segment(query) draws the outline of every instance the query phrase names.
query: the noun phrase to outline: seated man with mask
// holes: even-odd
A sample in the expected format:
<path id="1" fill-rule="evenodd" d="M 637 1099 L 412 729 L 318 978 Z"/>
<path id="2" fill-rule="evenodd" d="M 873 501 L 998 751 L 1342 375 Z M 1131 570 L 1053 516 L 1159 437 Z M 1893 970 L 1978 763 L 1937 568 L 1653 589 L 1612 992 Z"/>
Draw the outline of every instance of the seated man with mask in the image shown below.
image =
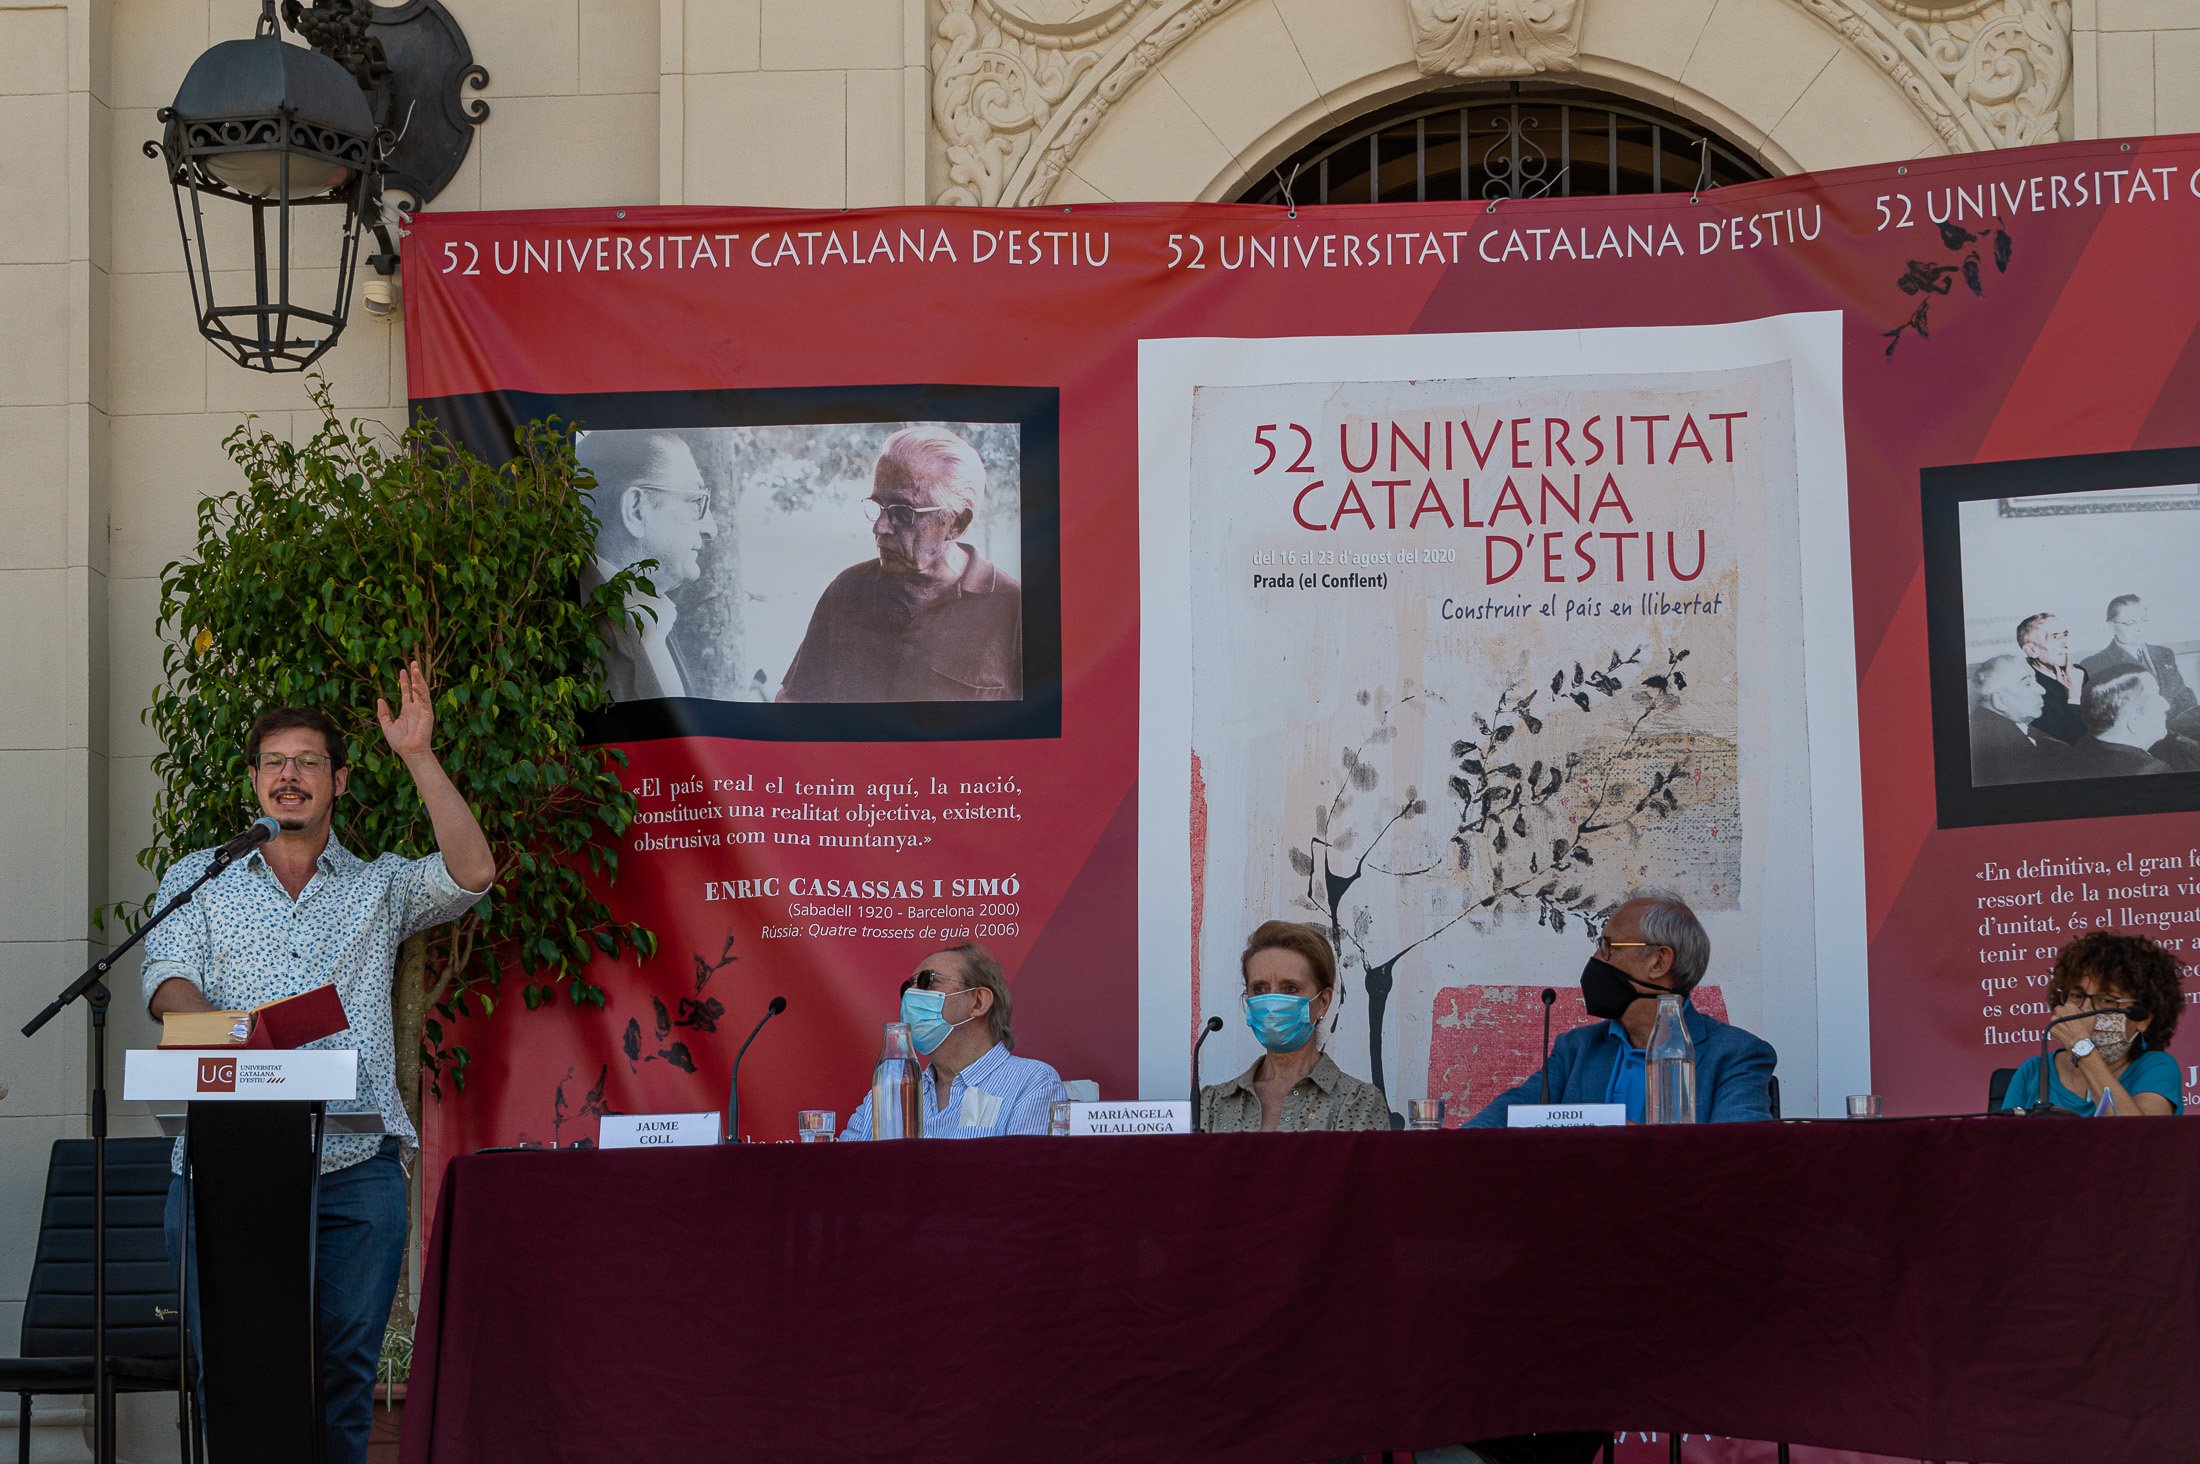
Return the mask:
<path id="1" fill-rule="evenodd" d="M 1667 992 L 1683 993 L 1683 1017 L 1695 1051 L 1697 1122 L 1716 1122 L 1770 1119 L 1769 1086 L 1776 1063 L 1775 1049 L 1754 1035 L 1697 1011 L 1685 996 L 1703 979 L 1710 957 L 1710 939 L 1693 911 L 1678 896 L 1648 890 L 1629 899 L 1611 915 L 1580 980 L 1588 1013 L 1600 1021 L 1562 1034 L 1552 1045 L 1548 1062 L 1550 1104 L 1624 1103 L 1630 1123 L 1642 1121 L 1646 1087 L 1646 1049 L 1656 1017 L 1656 997 Z M 1513 1104 L 1542 1104 L 1543 1078 L 1539 1072 L 1497 1098 L 1468 1121 L 1469 1127 L 1502 1127 Z"/>
<path id="2" fill-rule="evenodd" d="M 1063 1080 L 1049 1064 L 1012 1055 L 1011 1000 L 1004 968 L 981 944 L 963 943 L 927 955 L 902 991 L 899 1020 L 909 1025 L 915 1051 L 930 1058 L 919 1079 L 921 1135 L 929 1139 L 1048 1134 L 1051 1104 L 1068 1096 Z M 841 1140 L 869 1140 L 873 1132 L 868 1096 L 857 1103 Z"/>

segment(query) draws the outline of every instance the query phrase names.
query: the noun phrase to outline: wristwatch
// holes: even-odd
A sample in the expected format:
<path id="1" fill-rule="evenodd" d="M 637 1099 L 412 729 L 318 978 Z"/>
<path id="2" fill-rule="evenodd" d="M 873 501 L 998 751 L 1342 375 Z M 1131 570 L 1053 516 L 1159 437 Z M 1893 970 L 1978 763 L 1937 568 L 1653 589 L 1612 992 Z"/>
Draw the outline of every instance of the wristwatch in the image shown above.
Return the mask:
<path id="1" fill-rule="evenodd" d="M 2073 1044 L 2069 1050 L 2073 1058 L 2081 1060 L 2093 1054 L 2097 1046 L 2091 1037 L 2085 1037 Z"/>

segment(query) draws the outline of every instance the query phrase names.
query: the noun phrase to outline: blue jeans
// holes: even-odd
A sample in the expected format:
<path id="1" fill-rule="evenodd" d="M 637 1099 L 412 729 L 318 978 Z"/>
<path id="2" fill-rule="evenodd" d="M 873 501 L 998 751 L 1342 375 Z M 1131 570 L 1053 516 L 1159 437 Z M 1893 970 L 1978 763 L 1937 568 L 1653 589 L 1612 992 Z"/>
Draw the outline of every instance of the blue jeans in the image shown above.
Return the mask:
<path id="1" fill-rule="evenodd" d="M 386 1138 L 374 1158 L 320 1176 L 317 1257 L 322 1354 L 323 1464 L 363 1464 L 372 1427 L 372 1392 L 380 1351 L 403 1262 L 408 1235 L 408 1197 L 396 1138 Z M 183 1183 L 179 1176 L 171 1182 L 164 1218 L 168 1253 L 172 1263 L 181 1249 Z M 194 1254 L 190 1274 L 191 1327 L 198 1334 L 198 1274 Z"/>

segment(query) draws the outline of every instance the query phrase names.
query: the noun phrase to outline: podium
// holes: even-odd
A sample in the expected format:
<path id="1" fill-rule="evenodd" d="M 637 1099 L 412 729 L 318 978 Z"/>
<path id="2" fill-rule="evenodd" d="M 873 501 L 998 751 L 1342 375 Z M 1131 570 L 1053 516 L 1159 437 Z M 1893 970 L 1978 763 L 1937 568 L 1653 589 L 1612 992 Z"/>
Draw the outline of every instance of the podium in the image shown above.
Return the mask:
<path id="1" fill-rule="evenodd" d="M 356 1051 L 228 1049 L 132 1050 L 125 1055 L 125 1100 L 185 1104 L 180 1128 L 185 1142 L 184 1254 L 196 1258 L 181 1280 L 185 1346 L 198 1353 L 204 1398 L 203 1423 L 211 1457 L 229 1464 L 295 1464 L 321 1460 L 322 1410 L 316 1264 L 321 1147 L 327 1131 L 381 1131 L 374 1115 L 326 1115 L 324 1104 L 357 1096 Z M 198 1336 L 192 1339 L 187 1321 L 196 1312 Z"/>

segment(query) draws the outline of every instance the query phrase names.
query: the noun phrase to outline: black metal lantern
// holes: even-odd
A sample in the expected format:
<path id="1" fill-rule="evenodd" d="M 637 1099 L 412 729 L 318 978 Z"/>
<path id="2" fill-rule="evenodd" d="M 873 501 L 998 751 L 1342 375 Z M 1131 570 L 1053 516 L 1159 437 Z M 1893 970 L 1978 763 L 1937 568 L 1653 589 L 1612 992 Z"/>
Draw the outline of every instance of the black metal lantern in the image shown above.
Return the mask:
<path id="1" fill-rule="evenodd" d="M 302 371 L 331 348 L 347 323 L 364 230 L 373 229 L 381 246 L 369 261 L 384 276 L 395 271 L 398 247 L 384 207 L 384 182 L 406 190 L 408 207 L 426 201 L 454 175 L 488 106 L 478 100 L 462 111 L 456 99 L 462 81 L 481 88 L 488 74 L 473 63 L 461 32 L 436 0 L 414 0 L 386 11 L 363 0 L 283 0 L 283 18 L 312 48 L 286 43 L 278 27 L 275 0 L 264 0 L 255 36 L 216 44 L 193 62 L 172 106 L 158 113 L 165 132 L 145 153 L 163 161 L 171 181 L 200 331 L 241 365 L 271 372 Z M 237 241 L 223 239 L 237 206 L 249 209 L 250 261 Z M 315 280 L 333 265 L 332 293 Z"/>

